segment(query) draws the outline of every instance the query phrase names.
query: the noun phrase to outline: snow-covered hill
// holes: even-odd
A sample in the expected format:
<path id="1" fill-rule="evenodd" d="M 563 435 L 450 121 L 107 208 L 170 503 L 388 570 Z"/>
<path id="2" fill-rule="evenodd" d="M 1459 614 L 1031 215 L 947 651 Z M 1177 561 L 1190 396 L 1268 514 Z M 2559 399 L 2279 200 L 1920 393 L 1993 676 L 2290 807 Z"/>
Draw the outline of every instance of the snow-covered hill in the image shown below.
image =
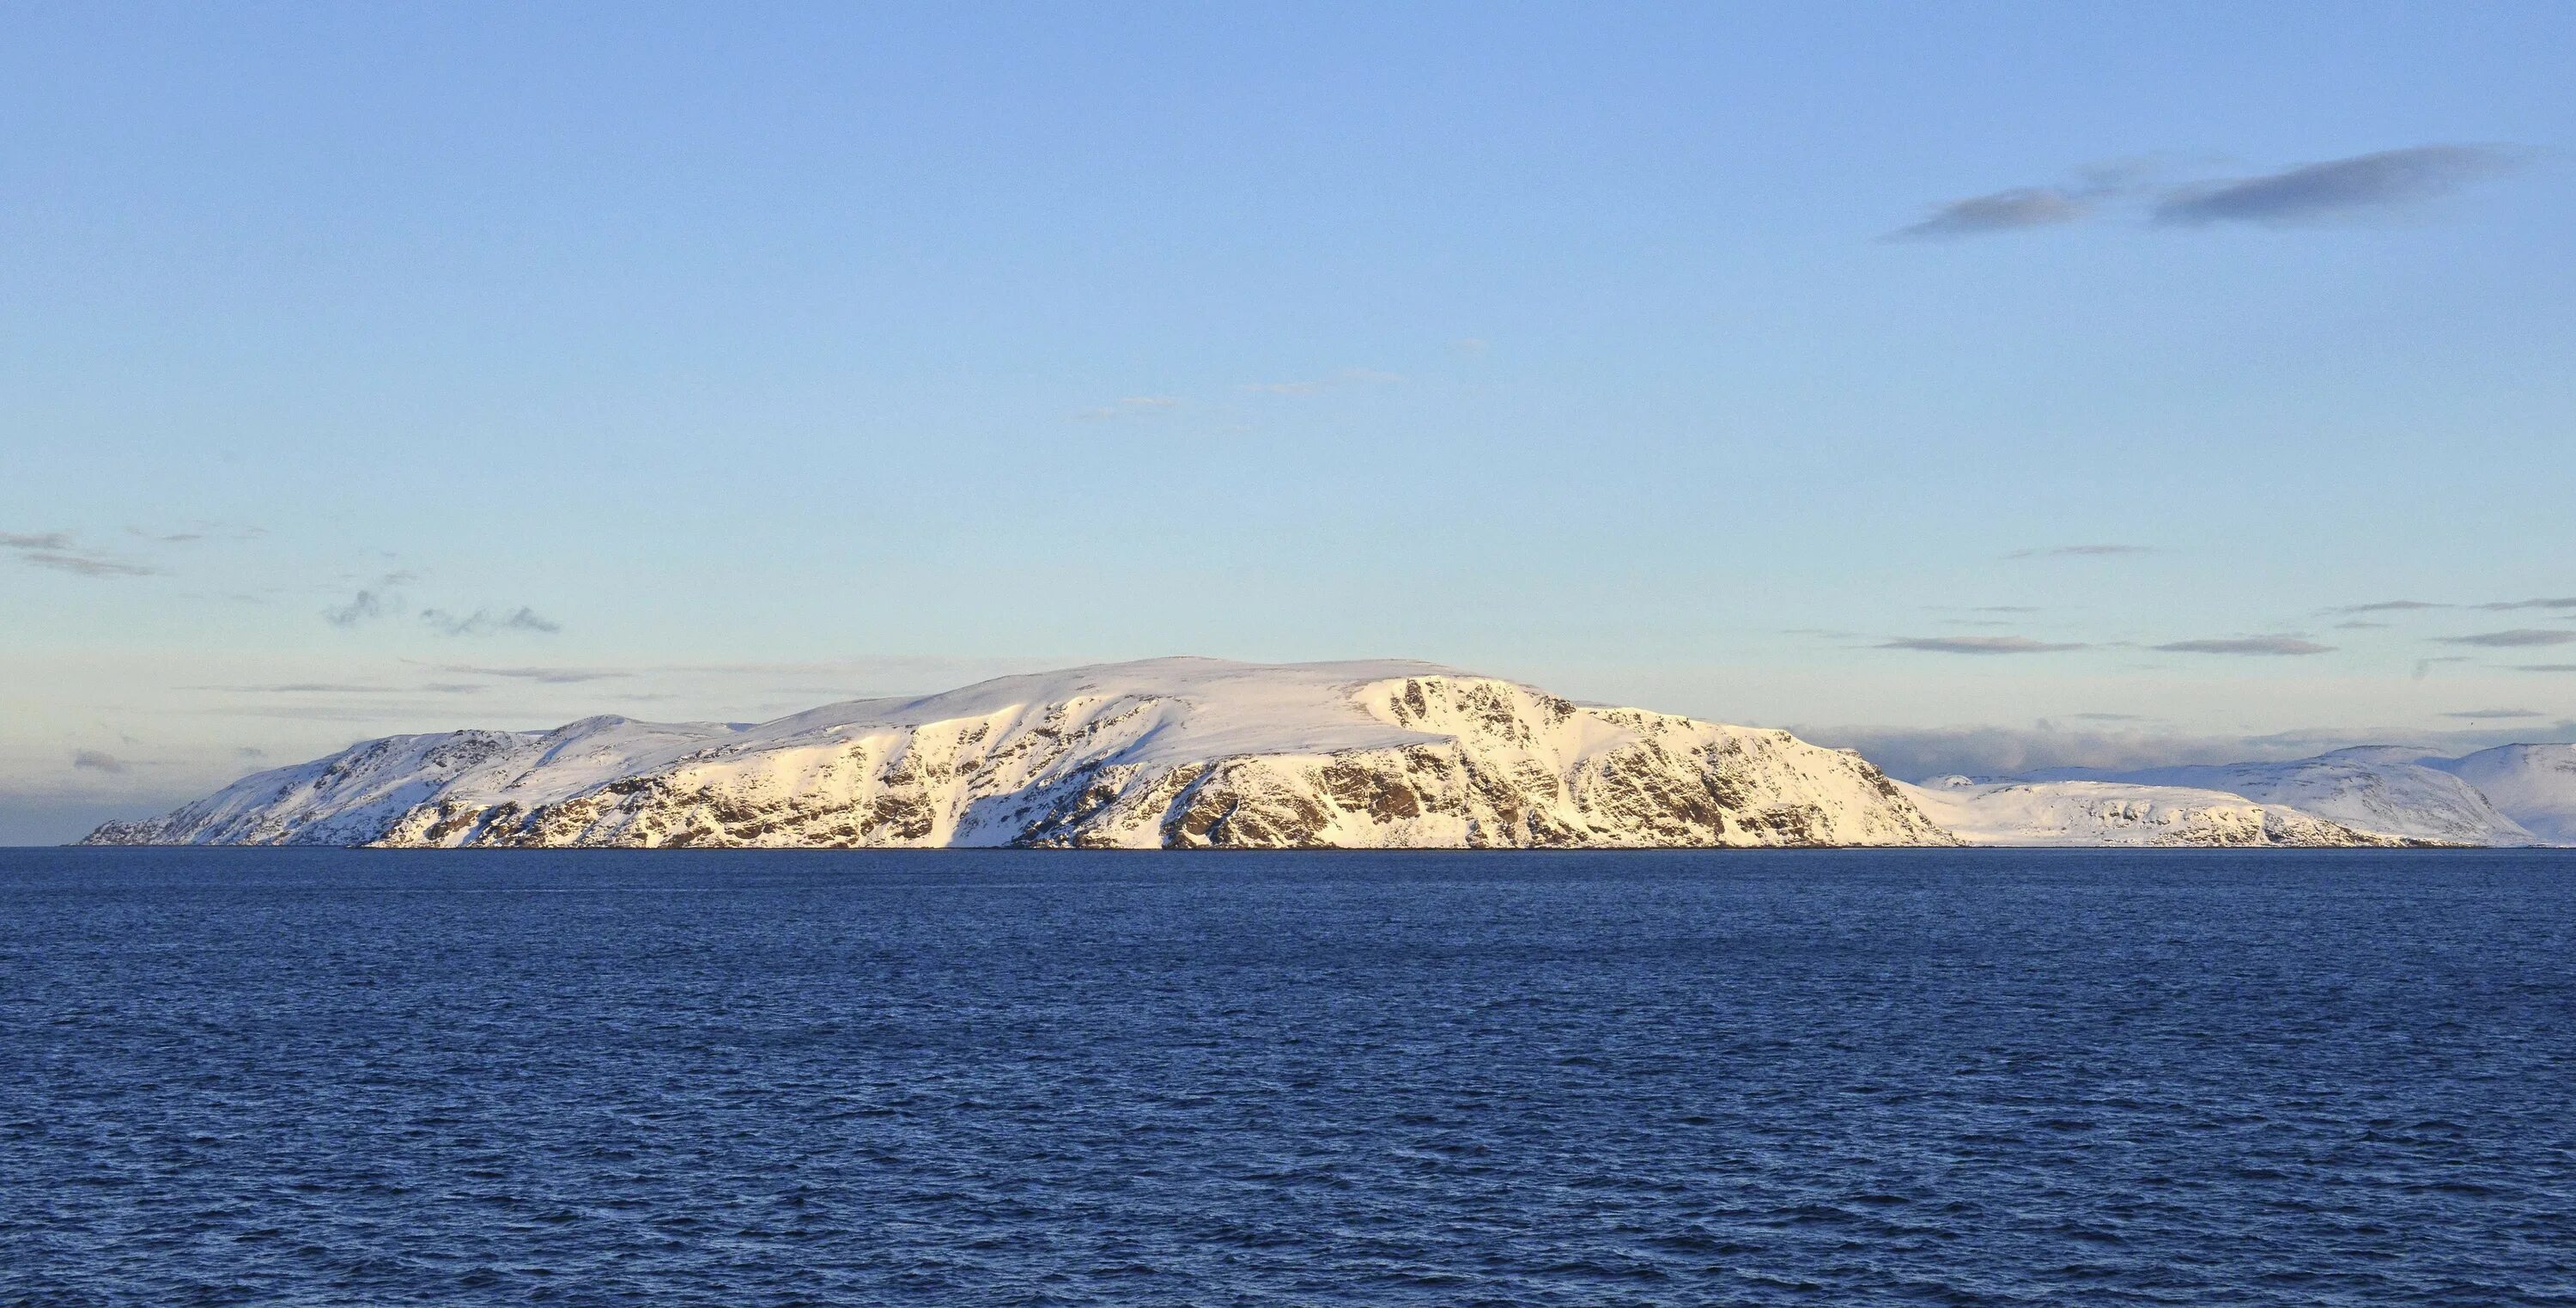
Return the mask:
<path id="1" fill-rule="evenodd" d="M 756 726 L 588 719 L 548 732 L 465 731 L 368 741 L 326 759 L 255 775 L 159 820 L 101 827 L 92 843 L 373 844 L 392 846 L 741 846 L 1418 847 L 1907 845 L 1955 843 L 1890 781 L 1855 754 L 1811 745 L 1784 732 L 1720 725 L 1637 709 L 1581 706 L 1524 685 L 1410 662 L 1255 665 L 1200 659 L 1163 659 L 1001 679 L 922 699 L 849 701 Z"/>
<path id="2" fill-rule="evenodd" d="M 2420 749 L 2375 746 L 2346 749 L 2295 761 L 2166 767 L 2114 772 L 2078 769 L 2036 772 L 2027 779 L 2049 781 L 2082 780 L 2190 788 L 2239 796 L 2268 805 L 2277 804 L 2360 831 L 2445 843 L 2476 845 L 2529 845 L 2540 839 L 2501 810 L 2470 780 L 2445 769 L 2451 760 L 2431 759 Z"/>
<path id="3" fill-rule="evenodd" d="M 2511 744 L 2452 759 L 2423 758 L 2422 764 L 2454 775 L 2476 788 L 2497 810 L 2542 841 L 2559 845 L 2576 845 L 2576 744 Z"/>
<path id="4" fill-rule="evenodd" d="M 2097 781 L 1979 781 L 1955 775 L 1901 788 L 1934 821 L 1970 844 L 2052 846 L 2388 846 L 2409 843 L 2399 838 L 2362 832 L 2275 804 L 2260 804 L 2238 795 L 2192 788 Z"/>

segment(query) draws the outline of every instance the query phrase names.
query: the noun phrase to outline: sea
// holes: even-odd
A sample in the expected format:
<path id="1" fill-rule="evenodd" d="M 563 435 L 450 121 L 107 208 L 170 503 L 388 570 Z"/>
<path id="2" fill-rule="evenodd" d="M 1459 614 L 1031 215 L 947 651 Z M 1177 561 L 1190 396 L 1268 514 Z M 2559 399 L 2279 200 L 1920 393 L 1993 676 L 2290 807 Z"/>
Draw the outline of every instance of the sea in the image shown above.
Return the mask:
<path id="1" fill-rule="evenodd" d="M 1581 853 L 417 852 L 291 849 L 0 850 L 0 1305 L 2453 1304 L 2576 1304 L 2576 851 L 1841 851 Z"/>

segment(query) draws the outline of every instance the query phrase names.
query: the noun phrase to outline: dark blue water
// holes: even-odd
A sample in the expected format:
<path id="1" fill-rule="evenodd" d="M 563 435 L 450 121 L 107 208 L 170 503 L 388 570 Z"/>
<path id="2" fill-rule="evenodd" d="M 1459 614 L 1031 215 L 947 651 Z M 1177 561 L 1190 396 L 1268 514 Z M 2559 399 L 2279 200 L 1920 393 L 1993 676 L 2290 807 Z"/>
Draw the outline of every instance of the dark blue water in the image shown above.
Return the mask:
<path id="1" fill-rule="evenodd" d="M 2576 860 L 2559 853 L 1308 855 L 390 853 L 106 850 L 0 852 L 0 1304 L 2001 1303 L 2576 1303 Z"/>

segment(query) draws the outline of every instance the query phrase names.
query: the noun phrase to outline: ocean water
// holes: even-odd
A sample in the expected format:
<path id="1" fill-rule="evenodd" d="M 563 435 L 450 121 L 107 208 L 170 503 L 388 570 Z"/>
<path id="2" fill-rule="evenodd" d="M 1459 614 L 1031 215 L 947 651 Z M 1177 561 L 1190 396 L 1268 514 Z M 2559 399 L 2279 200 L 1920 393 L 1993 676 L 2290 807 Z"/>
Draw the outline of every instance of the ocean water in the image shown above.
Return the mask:
<path id="1" fill-rule="evenodd" d="M 26 850 L 0 852 L 0 1304 L 578 1304 L 2492 1304 L 2576 1302 L 2576 859 L 2564 852 L 2031 852 L 1190 855 Z"/>

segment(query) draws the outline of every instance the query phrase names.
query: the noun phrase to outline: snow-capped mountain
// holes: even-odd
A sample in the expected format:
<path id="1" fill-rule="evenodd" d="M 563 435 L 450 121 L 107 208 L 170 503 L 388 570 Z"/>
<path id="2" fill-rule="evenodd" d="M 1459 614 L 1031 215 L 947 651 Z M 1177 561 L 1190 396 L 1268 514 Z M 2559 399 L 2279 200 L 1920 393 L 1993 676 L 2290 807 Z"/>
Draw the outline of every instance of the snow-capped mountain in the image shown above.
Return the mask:
<path id="1" fill-rule="evenodd" d="M 2097 781 L 1978 781 L 1962 775 L 1899 787 L 1935 822 L 1970 844 L 2050 846 L 2393 846 L 2411 843 L 2401 838 L 2361 831 L 2280 805 L 2257 803 L 2240 795 L 2185 787 Z"/>
<path id="2" fill-rule="evenodd" d="M 1584 847 L 1955 844 L 1891 781 L 1853 753 L 1811 745 L 1782 731 L 1721 725 L 1637 709 L 1579 705 L 1525 685 L 1411 662 L 1256 665 L 1201 659 L 1164 659 L 998 679 L 928 698 L 848 701 L 759 725 L 583 720 L 549 732 L 462 731 L 371 740 L 319 761 L 257 774 L 158 820 L 101 827 L 92 843 L 361 844 L 413 847 L 499 846 Z"/>
<path id="3" fill-rule="evenodd" d="M 2267 805 L 2278 805 L 2360 831 L 2442 843 L 2476 845 L 2529 845 L 2541 839 L 2502 811 L 2472 781 L 2445 768 L 2452 760 L 2431 759 L 2420 749 L 2372 746 L 2339 750 L 2311 758 L 2291 761 L 2167 767 L 2111 772 L 2083 769 L 2060 769 L 2033 773 L 2024 779 L 2039 781 L 2092 781 L 2188 788 L 2240 796 Z"/>
<path id="4" fill-rule="evenodd" d="M 2421 765 L 2452 774 L 2473 786 L 2501 813 L 2542 841 L 2560 845 L 2576 845 L 2576 744 L 2509 744 L 2453 759 L 2423 758 Z"/>

